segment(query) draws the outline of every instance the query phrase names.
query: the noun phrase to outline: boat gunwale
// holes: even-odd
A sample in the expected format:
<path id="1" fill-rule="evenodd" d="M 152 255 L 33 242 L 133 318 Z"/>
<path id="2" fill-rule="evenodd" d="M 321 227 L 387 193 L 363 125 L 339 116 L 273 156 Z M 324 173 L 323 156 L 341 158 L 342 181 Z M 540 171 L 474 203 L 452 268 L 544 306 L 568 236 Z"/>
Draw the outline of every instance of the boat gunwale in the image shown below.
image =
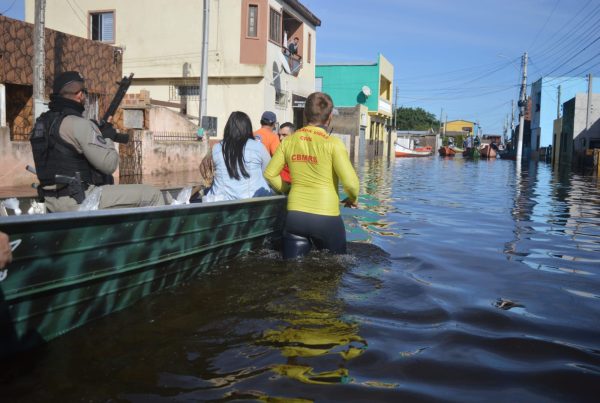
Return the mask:
<path id="1" fill-rule="evenodd" d="M 212 209 L 235 204 L 263 204 L 272 201 L 285 200 L 287 196 L 281 195 L 267 196 L 246 199 L 242 199 L 205 203 L 197 203 L 157 206 L 151 206 L 127 208 L 120 208 L 102 209 L 90 211 L 75 211 L 28 215 L 28 214 L 4 216 L 0 216 L 0 225 L 7 225 L 27 223 L 36 223 L 61 221 L 66 222 L 75 220 L 101 218 L 105 217 L 136 216 L 140 215 L 145 216 L 154 213 L 162 214 L 170 212 L 176 212 L 179 210 L 197 210 Z"/>

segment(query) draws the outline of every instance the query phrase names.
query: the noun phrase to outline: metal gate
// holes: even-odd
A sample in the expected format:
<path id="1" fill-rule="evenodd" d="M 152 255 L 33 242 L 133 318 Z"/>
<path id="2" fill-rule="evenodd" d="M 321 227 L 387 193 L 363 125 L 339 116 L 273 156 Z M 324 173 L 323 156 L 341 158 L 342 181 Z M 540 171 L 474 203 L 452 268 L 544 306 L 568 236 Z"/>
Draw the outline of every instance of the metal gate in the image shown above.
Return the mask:
<path id="1" fill-rule="evenodd" d="M 142 183 L 142 131 L 138 130 L 129 130 L 130 139 L 127 144 L 119 144 L 120 163 L 119 164 L 119 183 L 124 184 L 138 184 Z"/>

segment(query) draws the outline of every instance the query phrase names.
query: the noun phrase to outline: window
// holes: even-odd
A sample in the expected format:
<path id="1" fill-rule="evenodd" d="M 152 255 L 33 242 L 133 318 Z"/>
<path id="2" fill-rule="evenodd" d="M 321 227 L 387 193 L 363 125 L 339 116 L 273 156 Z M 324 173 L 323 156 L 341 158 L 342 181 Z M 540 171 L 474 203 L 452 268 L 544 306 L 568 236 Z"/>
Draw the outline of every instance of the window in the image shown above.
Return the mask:
<path id="1" fill-rule="evenodd" d="M 257 33 L 257 26 L 258 10 L 258 6 L 256 5 L 249 5 L 248 14 L 248 23 L 247 36 L 256 38 L 258 36 Z"/>
<path id="2" fill-rule="evenodd" d="M 269 39 L 274 42 L 281 44 L 282 40 L 281 23 L 281 13 L 280 13 L 273 9 L 270 9 L 270 20 Z"/>
<path id="3" fill-rule="evenodd" d="M 200 94 L 200 86 L 189 85 L 187 86 L 179 86 L 177 87 L 178 95 L 181 96 L 199 96 Z"/>
<path id="4" fill-rule="evenodd" d="M 173 83 L 169 85 L 169 101 L 180 101 L 184 96 L 189 100 L 199 99 L 200 89 L 200 85 L 181 84 Z"/>
<path id="5" fill-rule="evenodd" d="M 109 12 L 90 13 L 91 40 L 94 40 L 104 42 L 114 43 L 114 12 Z"/>
<path id="6" fill-rule="evenodd" d="M 322 92 L 323 77 L 316 77 L 315 80 L 315 91 L 318 92 Z"/>

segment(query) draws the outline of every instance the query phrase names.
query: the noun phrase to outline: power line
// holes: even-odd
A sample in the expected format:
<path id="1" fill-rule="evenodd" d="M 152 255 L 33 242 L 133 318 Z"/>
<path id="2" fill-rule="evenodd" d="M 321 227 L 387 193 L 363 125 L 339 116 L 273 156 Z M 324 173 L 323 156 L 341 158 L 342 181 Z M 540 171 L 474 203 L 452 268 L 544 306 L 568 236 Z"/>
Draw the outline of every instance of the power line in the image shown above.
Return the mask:
<path id="1" fill-rule="evenodd" d="M 540 35 L 546 27 L 550 19 L 553 15 L 560 1 L 561 0 L 557 0 L 551 12 L 547 18 L 545 22 L 541 28 L 537 33 L 529 47 L 531 49 L 536 42 Z"/>
<path id="2" fill-rule="evenodd" d="M 18 0 L 13 0 L 13 1 L 9 7 L 0 13 L 0 15 L 4 15 L 5 14 L 12 9 L 12 8 L 16 2 Z"/>
<path id="3" fill-rule="evenodd" d="M 576 27 L 567 32 L 559 39 L 546 48 L 538 55 L 536 57 L 538 61 L 543 64 L 547 60 L 554 60 L 558 58 L 564 58 L 564 53 L 571 51 L 574 44 L 578 44 L 589 40 L 597 31 L 596 27 L 600 21 L 600 18 L 596 18 L 600 12 L 600 5 L 598 5 L 586 16 L 577 22 Z M 592 26 L 588 27 L 591 21 Z"/>
<path id="4" fill-rule="evenodd" d="M 551 75 L 552 74 L 560 68 L 567 64 L 570 61 L 576 56 L 577 56 L 594 44 L 600 40 L 600 36 L 597 36 L 592 42 L 588 44 L 583 48 L 575 54 L 569 57 L 566 61 L 559 65 L 548 73 L 547 75 Z M 597 58 L 598 55 L 593 56 Z"/>
<path id="5" fill-rule="evenodd" d="M 567 75 L 571 73 L 577 69 L 581 67 L 594 59 L 598 57 L 600 57 L 600 54 L 596 54 L 596 55 L 577 66 L 565 73 L 563 74 L 566 75 Z M 547 81 L 549 82 L 560 78 L 558 78 L 558 77 L 556 78 L 552 78 Z M 600 64 L 600 63 L 594 64 L 596 65 L 591 66 L 591 68 L 595 67 Z M 568 81 L 568 77 L 567 79 L 564 81 Z"/>
<path id="6" fill-rule="evenodd" d="M 86 30 L 87 32 L 88 27 L 86 23 L 81 18 L 77 11 L 75 10 L 70 1 L 71 0 L 67 0 L 67 3 L 73 12 L 76 16 L 77 18 L 82 24 Z"/>

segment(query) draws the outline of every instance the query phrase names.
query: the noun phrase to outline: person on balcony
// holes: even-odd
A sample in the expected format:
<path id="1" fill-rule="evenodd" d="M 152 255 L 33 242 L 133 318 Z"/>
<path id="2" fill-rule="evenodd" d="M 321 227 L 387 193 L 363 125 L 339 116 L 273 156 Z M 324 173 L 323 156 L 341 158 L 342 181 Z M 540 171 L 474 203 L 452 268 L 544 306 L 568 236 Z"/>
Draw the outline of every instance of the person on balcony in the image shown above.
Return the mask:
<path id="1" fill-rule="evenodd" d="M 298 55 L 299 49 L 299 37 L 294 37 L 292 43 L 291 41 L 288 45 L 288 50 L 291 57 L 295 56 L 299 58 L 300 58 L 299 53 Z"/>

